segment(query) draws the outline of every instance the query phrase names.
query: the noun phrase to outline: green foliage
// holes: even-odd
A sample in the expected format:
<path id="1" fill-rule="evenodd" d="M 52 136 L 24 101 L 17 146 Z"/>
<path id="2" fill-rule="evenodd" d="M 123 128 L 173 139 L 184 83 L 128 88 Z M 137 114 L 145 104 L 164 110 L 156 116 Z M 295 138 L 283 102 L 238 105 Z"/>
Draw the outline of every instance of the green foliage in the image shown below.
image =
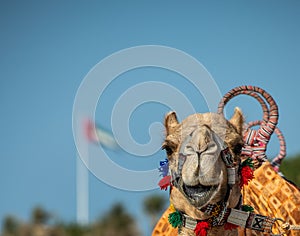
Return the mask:
<path id="1" fill-rule="evenodd" d="M 135 219 L 130 215 L 122 204 L 118 203 L 113 206 L 110 210 L 94 223 L 89 225 L 82 225 L 75 223 L 63 223 L 63 222 L 54 224 L 49 223 L 51 216 L 52 215 L 41 207 L 37 207 L 32 210 L 30 223 L 18 222 L 15 217 L 7 216 L 2 223 L 2 232 L 0 232 L 0 236 L 22 236 L 26 235 L 57 236 L 93 236 L 97 235 L 110 236 L 140 236 L 140 233 L 137 227 Z"/>
<path id="2" fill-rule="evenodd" d="M 6 216 L 3 221 L 3 227 L 4 235 L 15 235 L 19 226 L 19 222 L 18 221 L 15 217 L 11 216 Z"/>
<path id="3" fill-rule="evenodd" d="M 152 194 L 154 195 L 150 195 L 144 199 L 143 205 L 143 209 L 146 214 L 150 217 L 151 225 L 152 230 L 155 226 L 161 215 L 166 208 L 166 204 L 167 200 L 164 195 Z"/>
<path id="4" fill-rule="evenodd" d="M 300 154 L 297 155 L 292 157 L 285 158 L 282 163 L 280 167 L 280 170 L 288 180 L 290 180 L 293 182 L 298 186 L 300 186 Z"/>
<path id="5" fill-rule="evenodd" d="M 126 210 L 122 204 L 118 203 L 117 203 L 97 222 L 92 227 L 91 235 L 96 235 L 119 236 L 136 236 L 140 235 L 134 219 Z"/>
<path id="6" fill-rule="evenodd" d="M 32 217 L 32 223 L 37 224 L 46 224 L 50 217 L 50 214 L 43 208 L 39 206 L 38 206 L 33 209 L 31 219 Z"/>
<path id="7" fill-rule="evenodd" d="M 64 230 L 66 234 L 66 235 L 71 236 L 82 236 L 86 234 L 88 231 L 89 233 L 89 227 L 87 226 L 83 226 L 76 223 L 72 223 L 68 224 L 62 225 L 62 227 Z"/>
<path id="8" fill-rule="evenodd" d="M 154 215 L 162 213 L 163 210 L 165 210 L 166 200 L 165 196 L 161 195 L 153 194 L 155 195 L 151 195 L 146 198 L 145 198 L 143 206 L 144 210 L 145 213 L 151 216 L 152 215 Z"/>

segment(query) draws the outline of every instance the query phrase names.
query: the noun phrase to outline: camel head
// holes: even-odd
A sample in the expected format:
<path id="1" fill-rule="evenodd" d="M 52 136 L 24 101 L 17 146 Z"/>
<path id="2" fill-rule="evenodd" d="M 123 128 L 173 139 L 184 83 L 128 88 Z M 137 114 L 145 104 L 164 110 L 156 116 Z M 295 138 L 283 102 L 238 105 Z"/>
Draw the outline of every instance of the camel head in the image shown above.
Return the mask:
<path id="1" fill-rule="evenodd" d="M 234 114 L 230 120 L 226 120 L 223 115 L 214 113 L 195 114 L 188 117 L 179 123 L 175 112 L 171 112 L 166 115 L 165 120 L 166 137 L 163 146 L 167 154 L 169 163 L 169 168 L 172 178 L 172 185 L 170 196 L 170 201 L 178 211 L 182 212 L 190 217 L 199 220 L 208 219 L 209 217 L 202 209 L 209 204 L 218 204 L 219 202 L 226 201 L 227 207 L 233 208 L 239 203 L 240 195 L 240 191 L 238 177 L 234 183 L 229 184 L 229 177 L 228 169 L 229 165 L 235 170 L 234 177 L 235 178 L 240 160 L 240 155 L 243 144 L 242 134 L 244 119 L 240 109 L 236 108 Z M 223 160 L 225 155 L 231 160 Z"/>

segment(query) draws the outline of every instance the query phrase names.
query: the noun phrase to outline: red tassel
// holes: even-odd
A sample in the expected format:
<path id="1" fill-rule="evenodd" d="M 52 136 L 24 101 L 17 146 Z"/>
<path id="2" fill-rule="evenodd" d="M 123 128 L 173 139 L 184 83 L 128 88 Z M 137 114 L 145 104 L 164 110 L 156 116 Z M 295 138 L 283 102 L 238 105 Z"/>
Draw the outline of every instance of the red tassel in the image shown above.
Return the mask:
<path id="1" fill-rule="evenodd" d="M 248 185 L 248 182 L 254 178 L 254 176 L 253 171 L 251 167 L 247 165 L 246 165 L 242 167 L 241 172 L 241 178 L 240 185 L 241 189 L 244 185 Z"/>
<path id="2" fill-rule="evenodd" d="M 158 185 L 160 186 L 161 190 L 167 190 L 168 186 L 172 185 L 171 184 L 171 176 L 169 175 L 167 176 L 166 176 L 162 179 L 159 181 Z"/>
<path id="3" fill-rule="evenodd" d="M 224 225 L 224 229 L 227 230 L 232 230 L 238 228 L 238 226 L 231 223 L 228 223 L 228 222 Z"/>
<path id="4" fill-rule="evenodd" d="M 207 231 L 209 228 L 210 227 L 208 222 L 204 221 L 199 221 L 201 222 L 198 222 L 195 229 L 194 230 L 194 231 L 196 235 L 197 236 L 207 236 Z"/>

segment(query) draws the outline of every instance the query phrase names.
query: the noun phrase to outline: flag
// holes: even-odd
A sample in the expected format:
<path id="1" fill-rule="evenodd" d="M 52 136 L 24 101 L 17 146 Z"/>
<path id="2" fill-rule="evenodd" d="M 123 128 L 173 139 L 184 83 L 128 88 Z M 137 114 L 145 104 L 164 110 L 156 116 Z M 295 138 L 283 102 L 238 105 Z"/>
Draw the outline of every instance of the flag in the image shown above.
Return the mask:
<path id="1" fill-rule="evenodd" d="M 116 150 L 118 147 L 118 145 L 112 134 L 112 133 L 109 132 L 100 127 L 95 125 L 92 121 L 88 119 L 88 120 L 85 121 L 84 127 L 84 131 L 87 138 L 90 142 L 94 142 L 93 143 L 102 145 L 107 148 L 112 150 Z"/>

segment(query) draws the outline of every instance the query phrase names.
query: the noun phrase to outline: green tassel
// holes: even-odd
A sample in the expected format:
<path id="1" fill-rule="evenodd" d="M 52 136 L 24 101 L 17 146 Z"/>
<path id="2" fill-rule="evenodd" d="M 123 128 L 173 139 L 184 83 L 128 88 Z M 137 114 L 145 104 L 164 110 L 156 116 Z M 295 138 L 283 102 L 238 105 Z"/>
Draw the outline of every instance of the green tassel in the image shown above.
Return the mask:
<path id="1" fill-rule="evenodd" d="M 254 210 L 254 208 L 252 206 L 248 205 L 242 205 L 242 211 L 249 212 L 253 212 Z"/>
<path id="2" fill-rule="evenodd" d="M 254 164 L 252 159 L 250 158 L 248 158 L 244 161 L 243 161 L 241 165 L 244 166 L 248 166 L 252 169 L 254 169 Z"/>
<path id="3" fill-rule="evenodd" d="M 182 217 L 180 212 L 176 210 L 175 212 L 169 214 L 168 219 L 169 223 L 171 224 L 173 228 L 181 227 L 182 225 Z"/>

